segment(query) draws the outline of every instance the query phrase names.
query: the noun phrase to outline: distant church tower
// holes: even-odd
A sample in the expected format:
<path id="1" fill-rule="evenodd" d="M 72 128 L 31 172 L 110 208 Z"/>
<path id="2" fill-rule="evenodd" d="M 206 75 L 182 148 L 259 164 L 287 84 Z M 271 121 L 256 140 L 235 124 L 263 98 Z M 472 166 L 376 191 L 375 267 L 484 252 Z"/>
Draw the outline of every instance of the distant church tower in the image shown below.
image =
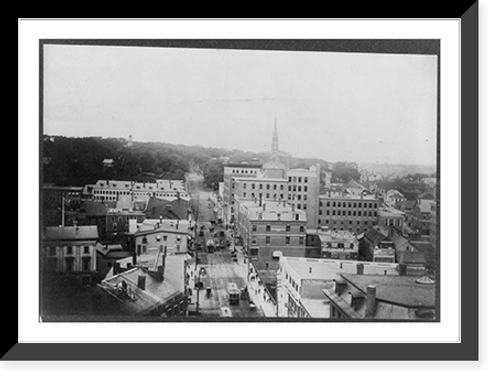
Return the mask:
<path id="1" fill-rule="evenodd" d="M 129 135 L 128 139 L 127 146 L 130 147 L 133 145 L 132 135 Z"/>
<path id="2" fill-rule="evenodd" d="M 277 118 L 275 115 L 275 122 L 273 134 L 272 138 L 271 151 L 271 158 L 276 159 L 278 158 L 279 152 L 278 138 L 277 125 Z"/>

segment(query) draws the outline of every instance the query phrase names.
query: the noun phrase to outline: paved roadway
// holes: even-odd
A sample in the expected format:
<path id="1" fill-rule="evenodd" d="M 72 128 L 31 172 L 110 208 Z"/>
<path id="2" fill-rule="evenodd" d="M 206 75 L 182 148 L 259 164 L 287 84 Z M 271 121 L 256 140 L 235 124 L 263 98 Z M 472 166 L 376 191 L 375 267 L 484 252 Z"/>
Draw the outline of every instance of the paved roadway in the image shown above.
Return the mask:
<path id="1" fill-rule="evenodd" d="M 201 248 L 198 252 L 200 262 L 195 268 L 193 276 L 197 275 L 201 267 L 206 273 L 199 275 L 204 285 L 199 294 L 199 310 L 203 316 L 220 316 L 220 307 L 229 307 L 234 317 L 255 317 L 264 316 L 263 312 L 258 306 L 255 310 L 250 311 L 248 300 L 240 300 L 239 306 L 229 305 L 229 296 L 227 290 L 227 284 L 232 281 L 240 288 L 245 288 L 247 284 L 246 277 L 248 270 L 242 255 L 237 255 L 237 262 L 234 261 L 228 246 L 217 250 L 213 253 L 207 253 L 206 240 L 216 237 L 226 242 L 226 238 L 232 241 L 230 232 L 225 230 L 221 225 L 213 226 L 209 222 L 216 219 L 213 210 L 213 203 L 209 201 L 209 197 L 212 192 L 205 189 L 203 183 L 203 176 L 191 172 L 188 176 L 188 187 L 192 200 L 193 207 L 197 212 L 197 219 L 198 233 L 204 225 L 203 237 L 198 236 L 198 240 L 201 244 Z M 190 281 L 193 291 L 191 310 L 195 309 L 197 293 L 194 287 L 194 276 Z M 211 287 L 211 296 L 207 298 L 206 287 Z M 220 236 L 220 231 L 224 231 L 224 236 Z M 212 227 L 214 232 L 209 232 Z"/>

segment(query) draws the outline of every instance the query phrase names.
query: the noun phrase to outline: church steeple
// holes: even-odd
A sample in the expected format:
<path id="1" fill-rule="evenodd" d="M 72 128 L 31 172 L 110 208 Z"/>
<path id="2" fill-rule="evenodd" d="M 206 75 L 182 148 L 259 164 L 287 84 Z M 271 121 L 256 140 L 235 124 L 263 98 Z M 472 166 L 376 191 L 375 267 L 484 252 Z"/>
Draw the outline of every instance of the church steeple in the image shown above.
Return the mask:
<path id="1" fill-rule="evenodd" d="M 275 122 L 273 134 L 272 138 L 271 151 L 271 157 L 273 158 L 277 158 L 279 151 L 278 139 L 277 124 L 277 117 L 275 114 Z"/>

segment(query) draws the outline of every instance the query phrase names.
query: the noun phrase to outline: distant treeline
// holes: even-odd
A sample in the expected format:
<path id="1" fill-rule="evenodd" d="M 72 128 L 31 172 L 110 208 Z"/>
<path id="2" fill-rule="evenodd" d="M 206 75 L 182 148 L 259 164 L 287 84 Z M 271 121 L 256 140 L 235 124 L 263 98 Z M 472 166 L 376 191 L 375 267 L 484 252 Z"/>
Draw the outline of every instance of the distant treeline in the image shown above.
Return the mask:
<path id="1" fill-rule="evenodd" d="M 230 162 L 235 163 L 256 161 L 263 163 L 269 159 L 269 153 L 259 153 L 195 146 L 178 145 L 156 142 L 133 142 L 130 146 L 125 138 L 104 138 L 98 137 L 74 138 L 59 136 L 44 136 L 42 144 L 42 183 L 52 183 L 59 186 L 81 186 L 94 183 L 100 179 L 131 180 L 141 180 L 149 178 L 178 179 L 184 179 L 186 173 L 190 171 L 197 171 L 205 176 L 205 183 L 207 187 L 217 189 L 218 183 L 223 181 L 223 162 L 225 158 L 230 158 Z M 295 168 L 300 167 L 306 168 L 319 164 L 324 168 L 328 164 L 325 160 L 311 159 L 301 159 L 290 157 L 286 159 L 288 165 Z"/>

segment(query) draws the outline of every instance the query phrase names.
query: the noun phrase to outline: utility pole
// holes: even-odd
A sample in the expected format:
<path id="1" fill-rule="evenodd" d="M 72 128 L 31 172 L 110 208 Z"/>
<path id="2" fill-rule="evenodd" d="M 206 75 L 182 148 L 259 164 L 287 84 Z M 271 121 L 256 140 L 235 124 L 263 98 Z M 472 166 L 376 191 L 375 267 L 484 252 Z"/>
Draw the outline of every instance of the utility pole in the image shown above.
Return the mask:
<path id="1" fill-rule="evenodd" d="M 65 223 L 65 199 L 63 195 L 62 200 L 62 227 L 64 227 Z"/>

